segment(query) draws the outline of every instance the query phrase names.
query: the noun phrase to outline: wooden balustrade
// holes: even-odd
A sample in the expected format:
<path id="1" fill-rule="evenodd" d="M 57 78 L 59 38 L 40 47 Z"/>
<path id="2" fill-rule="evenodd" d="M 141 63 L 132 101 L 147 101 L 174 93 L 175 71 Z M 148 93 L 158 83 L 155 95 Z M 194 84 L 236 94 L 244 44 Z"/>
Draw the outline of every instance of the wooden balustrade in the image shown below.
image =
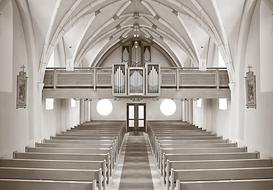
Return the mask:
<path id="1" fill-rule="evenodd" d="M 229 80 L 228 73 L 226 69 L 222 68 L 208 68 L 207 71 L 201 71 L 196 68 L 172 68 L 160 68 L 161 84 L 161 88 L 176 88 L 177 90 L 185 88 L 228 88 Z M 103 68 L 75 68 L 74 71 L 66 71 L 65 68 L 48 68 L 45 73 L 44 80 L 44 87 L 47 88 L 94 88 L 95 91 L 98 88 L 112 88 L 112 68 L 105 67 Z"/>

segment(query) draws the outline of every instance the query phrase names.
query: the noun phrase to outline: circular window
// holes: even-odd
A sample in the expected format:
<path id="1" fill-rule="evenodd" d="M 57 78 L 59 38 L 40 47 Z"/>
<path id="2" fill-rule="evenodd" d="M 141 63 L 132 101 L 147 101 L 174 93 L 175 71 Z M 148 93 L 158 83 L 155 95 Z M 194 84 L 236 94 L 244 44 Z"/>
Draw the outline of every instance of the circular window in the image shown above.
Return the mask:
<path id="1" fill-rule="evenodd" d="M 110 100 L 106 99 L 101 99 L 103 100 L 99 100 L 96 107 L 97 111 L 100 115 L 105 116 L 109 115 L 112 111 L 113 108 L 112 103 Z"/>
<path id="2" fill-rule="evenodd" d="M 176 111 L 176 104 L 173 100 L 169 99 L 166 99 L 162 101 L 160 107 L 161 112 L 165 115 L 168 116 L 169 116 L 173 115 Z"/>

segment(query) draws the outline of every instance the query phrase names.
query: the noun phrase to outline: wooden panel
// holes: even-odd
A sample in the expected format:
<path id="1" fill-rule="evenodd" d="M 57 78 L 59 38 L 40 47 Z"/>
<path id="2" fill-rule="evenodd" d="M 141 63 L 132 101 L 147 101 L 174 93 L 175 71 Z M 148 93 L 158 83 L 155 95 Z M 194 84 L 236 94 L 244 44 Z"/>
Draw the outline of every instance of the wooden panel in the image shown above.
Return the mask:
<path id="1" fill-rule="evenodd" d="M 176 86 L 176 79 L 177 81 L 176 74 L 176 70 L 172 70 L 174 69 L 170 70 L 161 70 L 161 86 Z"/>
<path id="2" fill-rule="evenodd" d="M 230 97 L 229 84 L 229 78 L 227 70 L 221 69 L 212 69 L 205 71 L 200 71 L 196 69 L 189 69 L 165 68 L 160 68 L 161 78 L 161 91 L 163 91 L 162 97 L 175 97 L 179 96 L 179 98 L 183 97 L 188 98 L 221 98 Z M 56 70 L 50 69 L 45 72 L 44 82 L 46 88 L 53 88 L 55 83 L 57 88 L 62 88 L 61 92 L 53 89 L 50 92 L 44 89 L 44 95 L 48 97 L 86 97 L 92 96 L 97 97 L 101 96 L 111 98 L 113 95 L 103 91 L 103 88 L 112 88 L 112 68 L 96 68 L 94 73 L 94 69 L 86 68 L 75 69 L 74 71 L 67 71 L 62 68 L 57 68 Z M 100 88 L 98 92 L 94 87 L 94 84 L 96 88 Z M 148 93 L 145 97 L 151 97 Z M 88 88 L 86 91 L 82 88 Z M 73 90 L 68 88 L 73 87 Z M 67 87 L 67 90 L 62 90 Z M 70 94 L 63 94 L 68 92 Z"/>
<path id="3" fill-rule="evenodd" d="M 229 85 L 228 86 L 229 82 L 229 78 L 228 73 L 226 70 L 220 70 L 219 73 L 219 79 L 220 87 L 228 87 Z"/>
<path id="4" fill-rule="evenodd" d="M 229 98 L 230 96 L 230 92 L 229 88 L 223 88 L 219 89 L 213 88 L 185 88 L 178 90 L 176 90 L 176 88 L 169 89 L 171 88 L 161 88 L 161 91 L 160 98 L 164 99 L 165 98 L 175 98 L 179 99 L 184 98 L 205 98 L 209 99 L 218 98 Z M 92 89 L 79 89 L 81 88 L 71 89 L 60 88 L 58 89 L 44 89 L 43 92 L 43 96 L 46 98 L 107 98 L 105 99 L 113 98 L 112 91 L 112 89 L 105 89 L 101 88 L 96 90 L 96 91 Z M 129 95 L 128 98 L 130 98 Z"/>
<path id="5" fill-rule="evenodd" d="M 98 70 L 96 74 L 96 86 L 107 86 L 112 87 L 112 70 Z"/>
<path id="6" fill-rule="evenodd" d="M 180 71 L 180 85 L 178 86 L 183 87 L 216 87 L 216 72 L 214 71 L 205 71 L 207 72 L 199 71 Z"/>
<path id="7" fill-rule="evenodd" d="M 89 87 L 93 86 L 93 73 L 92 73 L 89 71 L 72 71 L 74 72 L 68 71 L 58 71 L 57 73 L 56 86 L 59 87 L 75 87 L 73 86 L 80 87 Z"/>
<path id="8" fill-rule="evenodd" d="M 44 81 L 44 86 L 47 87 L 53 87 L 54 83 L 54 70 L 48 70 L 45 72 Z"/>

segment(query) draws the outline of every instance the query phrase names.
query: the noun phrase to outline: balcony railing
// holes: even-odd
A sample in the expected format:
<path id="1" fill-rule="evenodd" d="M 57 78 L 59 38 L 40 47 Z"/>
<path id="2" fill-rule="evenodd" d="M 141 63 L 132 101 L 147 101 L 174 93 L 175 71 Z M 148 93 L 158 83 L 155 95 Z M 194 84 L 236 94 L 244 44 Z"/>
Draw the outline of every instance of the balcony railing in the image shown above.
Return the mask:
<path id="1" fill-rule="evenodd" d="M 161 88 L 175 88 L 178 90 L 184 88 L 228 88 L 229 80 L 228 73 L 226 68 L 209 68 L 205 71 L 201 71 L 197 68 L 191 68 L 161 67 L 160 72 Z M 44 80 L 44 88 L 91 88 L 95 90 L 98 88 L 112 88 L 112 67 L 104 67 L 102 68 L 76 68 L 72 71 L 68 71 L 64 68 L 47 68 L 45 73 Z"/>

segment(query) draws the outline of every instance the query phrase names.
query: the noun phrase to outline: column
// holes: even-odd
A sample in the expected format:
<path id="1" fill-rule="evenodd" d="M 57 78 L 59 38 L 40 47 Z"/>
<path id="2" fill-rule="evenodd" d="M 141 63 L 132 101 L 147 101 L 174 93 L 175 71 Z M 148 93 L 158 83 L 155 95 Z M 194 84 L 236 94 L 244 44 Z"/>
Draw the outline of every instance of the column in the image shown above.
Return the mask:
<path id="1" fill-rule="evenodd" d="M 85 113 L 85 108 L 84 103 L 84 99 L 80 99 L 80 124 L 84 123 L 85 121 L 85 117 L 84 119 Z"/>
<path id="2" fill-rule="evenodd" d="M 193 99 L 189 99 L 188 102 L 188 121 L 191 125 L 193 122 Z"/>
<path id="3" fill-rule="evenodd" d="M 188 107 L 189 107 L 188 103 L 188 99 L 185 99 L 184 102 L 184 106 L 185 120 L 187 122 L 189 122 L 189 116 Z"/>

